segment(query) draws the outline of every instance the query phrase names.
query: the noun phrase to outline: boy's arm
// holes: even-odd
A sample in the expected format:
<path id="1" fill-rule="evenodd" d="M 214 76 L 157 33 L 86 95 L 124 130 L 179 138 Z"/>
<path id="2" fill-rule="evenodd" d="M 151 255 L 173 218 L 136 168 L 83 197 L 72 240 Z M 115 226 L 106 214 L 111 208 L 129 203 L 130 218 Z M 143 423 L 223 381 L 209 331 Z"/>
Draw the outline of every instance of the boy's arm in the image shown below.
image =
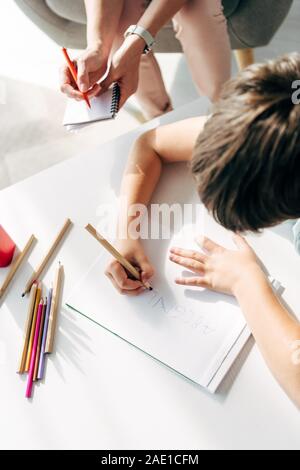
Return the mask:
<path id="1" fill-rule="evenodd" d="M 269 367 L 280 384 L 300 409 L 300 325 L 289 313 L 278 300 L 269 284 L 266 280 L 262 272 L 255 275 L 245 272 L 235 287 L 235 295 L 242 309 L 259 347 Z"/>
<path id="2" fill-rule="evenodd" d="M 121 188 L 121 198 L 127 201 L 128 205 L 141 204 L 147 206 L 155 189 L 161 174 L 162 165 L 166 163 L 187 162 L 191 160 L 193 151 L 197 138 L 201 131 L 208 117 L 198 117 L 168 125 L 159 127 L 144 134 L 136 141 L 132 149 L 123 178 Z M 131 221 L 130 217 L 128 218 L 121 214 L 120 223 L 124 224 Z"/>
<path id="3" fill-rule="evenodd" d="M 280 384 L 300 408 L 300 325 L 281 304 L 272 289 L 266 277 L 254 252 L 243 237 L 235 236 L 235 241 L 238 249 L 234 251 L 225 249 L 206 238 L 199 239 L 199 244 L 203 249 L 204 253 L 173 248 L 170 254 L 170 260 L 194 272 L 198 276 L 192 277 L 180 278 L 176 280 L 177 284 L 188 286 L 198 286 L 224 293 L 234 295 L 239 303 L 257 343 L 270 369 Z"/>
<path id="4" fill-rule="evenodd" d="M 125 201 L 125 204 L 121 204 L 122 211 L 119 216 L 118 230 L 116 246 L 123 256 L 136 265 L 141 268 L 142 278 L 146 282 L 153 274 L 153 269 L 145 254 L 142 246 L 139 240 L 134 240 L 127 234 L 129 225 L 137 216 L 128 216 L 128 208 L 133 205 L 140 204 L 147 206 L 159 180 L 163 164 L 166 163 L 190 161 L 197 138 L 208 118 L 200 117 L 157 128 L 146 133 L 137 139 L 131 151 L 123 178 L 121 189 L 121 201 Z M 120 293 L 130 295 L 138 295 L 142 290 L 141 283 L 130 280 L 120 264 L 112 259 L 106 270 L 106 274 Z"/>

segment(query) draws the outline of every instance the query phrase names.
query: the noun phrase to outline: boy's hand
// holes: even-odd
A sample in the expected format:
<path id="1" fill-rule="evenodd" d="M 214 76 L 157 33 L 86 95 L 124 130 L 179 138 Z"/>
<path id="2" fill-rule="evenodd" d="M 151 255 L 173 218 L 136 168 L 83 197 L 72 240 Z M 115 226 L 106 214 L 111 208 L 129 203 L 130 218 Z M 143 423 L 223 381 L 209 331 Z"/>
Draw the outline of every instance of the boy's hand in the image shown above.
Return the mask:
<path id="1" fill-rule="evenodd" d="M 76 86 L 67 65 L 65 65 L 61 68 L 60 79 L 60 85 L 61 91 L 69 97 L 79 101 L 84 99 L 81 93 L 86 93 L 90 99 L 99 94 L 101 87 L 97 82 L 103 77 L 107 69 L 108 63 L 108 59 L 100 47 L 96 46 L 88 48 L 75 62 L 77 67 L 79 91 Z"/>
<path id="2" fill-rule="evenodd" d="M 154 275 L 154 270 L 147 257 L 139 240 L 119 240 L 116 245 L 116 249 L 130 262 L 141 271 L 141 278 L 143 282 L 147 282 Z M 107 267 L 105 273 L 119 292 L 124 295 L 136 296 L 145 291 L 145 288 L 140 281 L 133 280 L 129 276 L 127 272 L 119 262 L 112 258 Z"/>
<path id="3" fill-rule="evenodd" d="M 234 240 L 238 248 L 236 251 L 226 249 L 207 238 L 203 238 L 196 240 L 200 247 L 204 250 L 205 254 L 203 253 L 176 248 L 170 249 L 170 260 L 175 263 L 190 270 L 198 276 L 196 277 L 178 278 L 175 282 L 181 285 L 202 287 L 227 294 L 234 295 L 240 280 L 246 276 L 256 276 L 261 277 L 262 271 L 255 253 L 243 237 L 235 235 Z"/>

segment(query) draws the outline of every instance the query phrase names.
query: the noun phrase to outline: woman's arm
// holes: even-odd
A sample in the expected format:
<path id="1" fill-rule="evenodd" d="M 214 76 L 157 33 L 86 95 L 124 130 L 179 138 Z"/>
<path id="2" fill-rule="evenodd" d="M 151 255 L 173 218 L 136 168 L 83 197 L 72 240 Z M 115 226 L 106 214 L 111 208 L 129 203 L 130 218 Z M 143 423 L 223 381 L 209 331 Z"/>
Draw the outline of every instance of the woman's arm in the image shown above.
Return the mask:
<path id="1" fill-rule="evenodd" d="M 131 151 L 123 178 L 121 189 L 121 201 L 125 201 L 125 204 L 121 204 L 122 211 L 119 215 L 117 240 L 116 245 L 118 249 L 125 258 L 141 269 L 141 276 L 144 283 L 152 277 L 154 270 L 146 255 L 139 239 L 132 239 L 127 231 L 130 225 L 138 215 L 128 215 L 128 208 L 136 204 L 142 204 L 146 206 L 149 202 L 159 180 L 163 164 L 166 163 L 190 161 L 196 140 L 204 125 L 207 118 L 200 117 L 157 128 L 142 135 L 135 143 Z M 127 274 L 119 263 L 112 259 L 106 270 L 106 274 L 119 292 L 128 295 L 139 295 L 143 290 L 140 282 L 130 280 Z"/>
<path id="2" fill-rule="evenodd" d="M 271 371 L 280 384 L 295 403 L 300 407 L 300 354 L 297 354 L 296 348 L 300 349 L 299 345 L 300 335 L 300 325 L 282 305 L 274 293 L 266 277 L 254 252 L 245 240 L 239 236 L 234 236 L 237 247 L 236 251 L 226 249 L 205 238 L 199 239 L 199 244 L 205 253 L 203 253 L 175 248 L 171 249 L 170 260 L 190 270 L 195 273 L 195 277 L 176 278 L 176 283 L 181 285 L 202 287 L 235 296 L 244 314 L 248 324 L 263 355 Z"/>
<path id="3" fill-rule="evenodd" d="M 112 60 L 110 71 L 107 77 L 101 84 L 103 92 L 110 87 L 113 82 L 118 82 L 121 90 L 120 107 L 124 105 L 128 98 L 136 92 L 138 86 L 140 62 L 145 46 L 145 41 L 136 35 L 131 35 L 126 38 L 121 46 L 114 56 Z M 153 0 L 140 19 L 137 24 L 142 26 L 150 32 L 155 37 L 159 30 L 183 7 L 187 0 Z"/>
<path id="4" fill-rule="evenodd" d="M 122 12 L 124 0 L 85 0 L 86 11 L 87 15 L 87 49 L 80 55 L 76 61 L 78 72 L 78 84 L 80 91 L 78 91 L 77 86 L 73 80 L 68 67 L 64 65 L 61 70 L 61 91 L 71 98 L 75 99 L 79 101 L 83 99 L 82 92 L 88 92 L 89 99 L 99 94 L 101 89 L 98 81 L 103 77 L 107 70 L 109 57 Z"/>
<path id="5" fill-rule="evenodd" d="M 88 47 L 102 46 L 101 47 L 108 57 L 110 53 L 114 38 L 117 30 L 124 5 L 124 0 L 85 0 L 85 4 L 87 17 L 87 37 Z"/>

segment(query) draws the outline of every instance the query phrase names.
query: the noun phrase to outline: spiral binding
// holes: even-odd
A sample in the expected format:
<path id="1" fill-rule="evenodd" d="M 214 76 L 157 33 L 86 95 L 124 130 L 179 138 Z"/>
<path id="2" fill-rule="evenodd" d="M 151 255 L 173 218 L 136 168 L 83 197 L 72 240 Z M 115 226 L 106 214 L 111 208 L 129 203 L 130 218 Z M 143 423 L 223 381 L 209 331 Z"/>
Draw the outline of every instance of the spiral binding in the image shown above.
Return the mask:
<path id="1" fill-rule="evenodd" d="M 118 84 L 116 82 L 113 87 L 112 97 L 111 110 L 112 117 L 115 118 L 119 110 L 120 94 L 120 88 Z"/>

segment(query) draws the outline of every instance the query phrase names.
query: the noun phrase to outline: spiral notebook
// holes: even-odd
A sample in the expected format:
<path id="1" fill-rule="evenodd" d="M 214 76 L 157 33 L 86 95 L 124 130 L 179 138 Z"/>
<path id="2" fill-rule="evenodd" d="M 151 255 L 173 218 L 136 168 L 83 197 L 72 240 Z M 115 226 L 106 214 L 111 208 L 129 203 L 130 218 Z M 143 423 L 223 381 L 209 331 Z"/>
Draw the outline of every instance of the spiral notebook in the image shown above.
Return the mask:
<path id="1" fill-rule="evenodd" d="M 96 122 L 114 119 L 118 113 L 120 97 L 120 89 L 118 84 L 114 84 L 114 86 L 101 95 L 90 100 L 91 108 L 89 109 L 85 101 L 78 101 L 71 99 L 68 100 L 67 106 L 64 117 L 63 124 L 65 126 L 70 130 L 76 130 Z"/>

